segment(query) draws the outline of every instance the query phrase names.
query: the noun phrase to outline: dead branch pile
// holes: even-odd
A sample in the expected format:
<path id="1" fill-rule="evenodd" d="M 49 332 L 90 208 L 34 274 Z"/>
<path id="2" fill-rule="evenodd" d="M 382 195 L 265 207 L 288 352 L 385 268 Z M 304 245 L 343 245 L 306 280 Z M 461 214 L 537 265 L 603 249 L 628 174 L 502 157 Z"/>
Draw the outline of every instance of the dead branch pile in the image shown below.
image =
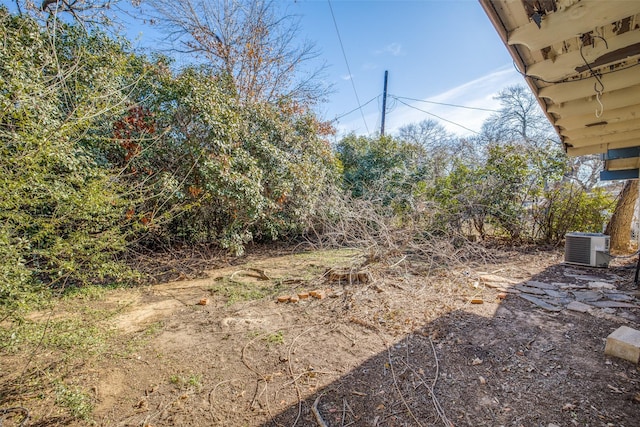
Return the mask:
<path id="1" fill-rule="evenodd" d="M 473 261 L 485 261 L 489 254 L 481 244 L 472 241 L 457 231 L 438 223 L 438 207 L 434 204 L 426 204 L 408 211 L 399 212 L 391 203 L 384 204 L 379 200 L 355 198 L 341 192 L 335 192 L 325 198 L 317 213 L 310 221 L 305 237 L 308 244 L 314 248 L 341 248 L 348 247 L 362 249 L 367 256 L 362 266 L 375 262 L 399 263 L 405 261 L 426 265 L 428 271 L 440 267 L 463 265 Z"/>

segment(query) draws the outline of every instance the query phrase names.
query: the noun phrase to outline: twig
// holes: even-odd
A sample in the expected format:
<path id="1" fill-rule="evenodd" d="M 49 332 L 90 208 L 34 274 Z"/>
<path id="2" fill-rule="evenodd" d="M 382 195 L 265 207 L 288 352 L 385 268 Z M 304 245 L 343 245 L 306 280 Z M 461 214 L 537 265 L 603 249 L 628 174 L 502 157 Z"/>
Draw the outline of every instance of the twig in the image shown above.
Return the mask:
<path id="1" fill-rule="evenodd" d="M 289 372 L 296 390 L 298 401 L 298 410 L 296 418 L 293 423 L 291 427 L 295 427 L 301 416 L 302 410 L 302 396 L 299 387 L 297 383 L 297 377 L 295 377 L 293 373 L 293 369 L 291 359 L 292 350 L 295 343 L 298 338 L 303 335 L 314 329 L 318 325 L 314 325 L 296 336 L 292 341 L 288 349 L 288 364 Z"/>
<path id="2" fill-rule="evenodd" d="M 410 415 L 418 426 L 422 427 L 422 425 L 417 418 L 409 406 L 402 393 L 399 387 L 396 376 L 390 350 L 388 346 L 387 348 L 388 360 L 393 379 L 394 386 L 399 395 L 402 402 Z"/>
<path id="3" fill-rule="evenodd" d="M 13 413 L 22 413 L 24 418 L 20 421 L 19 427 L 24 427 L 29 419 L 30 418 L 30 414 L 29 410 L 24 407 L 15 407 L 0 409 L 0 427 L 2 427 L 4 421 L 7 417 L 8 414 Z"/>
<path id="4" fill-rule="evenodd" d="M 320 394 L 315 400 L 311 409 L 317 422 L 320 427 L 329 427 L 323 419 L 317 408 L 319 402 L 323 394 Z"/>

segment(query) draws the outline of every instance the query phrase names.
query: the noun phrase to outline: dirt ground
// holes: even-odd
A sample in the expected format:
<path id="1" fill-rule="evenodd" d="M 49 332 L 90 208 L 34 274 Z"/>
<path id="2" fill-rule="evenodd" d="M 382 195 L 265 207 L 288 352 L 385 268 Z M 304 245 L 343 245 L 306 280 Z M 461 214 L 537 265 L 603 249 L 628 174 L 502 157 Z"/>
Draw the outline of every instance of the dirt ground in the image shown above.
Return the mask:
<path id="1" fill-rule="evenodd" d="M 52 322 L 92 311 L 100 330 L 109 332 L 102 347 L 82 349 L 39 343 L 0 354 L 0 426 L 20 425 L 22 413 L 29 412 L 28 426 L 90 425 L 109 426 L 502 426 L 640 426 L 640 369 L 636 364 L 604 355 L 606 337 L 621 325 L 640 328 L 639 292 L 633 285 L 634 259 L 614 262 L 608 270 L 564 265 L 561 249 L 487 249 L 487 256 L 474 262 L 435 270 L 402 257 L 357 268 L 362 282 L 348 283 L 344 276 L 327 274 L 327 269 L 344 272 L 363 263 L 362 253 L 352 250 L 305 252 L 254 253 L 207 271 L 202 278 L 128 289 L 114 289 L 92 298 L 60 303 L 53 312 L 33 317 L 39 322 Z M 545 283 L 570 284 L 581 274 L 600 279 L 633 298 L 627 307 L 594 307 L 585 313 L 564 309 L 550 312 L 522 298 L 513 288 L 532 280 Z M 276 296 L 301 294 L 320 290 L 323 298 L 308 297 L 296 303 L 278 303 Z M 499 277 L 497 287 L 480 279 L 489 273 Z M 26 408 L 2 413 L 8 407 Z"/>

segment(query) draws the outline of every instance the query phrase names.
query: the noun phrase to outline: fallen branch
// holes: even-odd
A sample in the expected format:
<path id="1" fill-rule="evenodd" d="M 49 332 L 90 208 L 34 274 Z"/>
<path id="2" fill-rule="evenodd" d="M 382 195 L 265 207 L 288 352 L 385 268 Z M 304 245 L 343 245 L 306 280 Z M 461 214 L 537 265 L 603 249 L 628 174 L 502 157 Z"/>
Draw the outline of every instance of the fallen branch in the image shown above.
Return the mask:
<path id="1" fill-rule="evenodd" d="M 311 409 L 317 422 L 320 427 L 329 427 L 323 419 L 317 408 L 319 402 L 323 394 L 320 394 L 315 400 L 313 405 Z"/>

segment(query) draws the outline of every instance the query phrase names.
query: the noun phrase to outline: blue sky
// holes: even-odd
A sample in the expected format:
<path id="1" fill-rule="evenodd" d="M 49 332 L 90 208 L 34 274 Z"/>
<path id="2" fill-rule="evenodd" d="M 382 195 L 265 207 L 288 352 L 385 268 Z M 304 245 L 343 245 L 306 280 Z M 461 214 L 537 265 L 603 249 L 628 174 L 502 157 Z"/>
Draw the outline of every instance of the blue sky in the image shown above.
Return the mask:
<path id="1" fill-rule="evenodd" d="M 391 135 L 401 126 L 433 117 L 428 112 L 449 121 L 440 121 L 447 129 L 460 135 L 469 135 L 478 130 L 490 112 L 448 107 L 418 101 L 421 100 L 493 109 L 499 106 L 493 98 L 503 87 L 515 84 L 524 84 L 524 80 L 514 69 L 512 60 L 477 0 L 330 0 L 274 0 L 293 14 L 300 16 L 300 36 L 316 43 L 322 61 L 327 63 L 326 81 L 334 90 L 327 103 L 319 106 L 318 112 L 325 119 L 341 118 L 335 122 L 339 137 L 347 133 L 374 134 L 380 130 L 382 94 L 385 69 L 389 72 L 388 93 L 401 99 L 389 97 L 387 103 L 386 132 Z M 126 35 L 140 48 L 165 46 L 166 37 L 157 26 L 145 26 L 128 17 L 125 21 Z M 332 7 L 351 73 L 347 68 L 332 15 Z M 355 86 L 361 105 L 371 101 L 359 111 L 353 86 Z M 186 58 L 177 58 L 178 63 L 186 62 Z M 1 1 L 11 7 L 13 2 Z"/>
<path id="2" fill-rule="evenodd" d="M 327 73 L 329 82 L 336 87 L 329 102 L 320 111 L 327 118 L 334 118 L 359 107 L 349 78 L 353 79 L 361 104 L 378 97 L 363 109 L 364 117 L 357 111 L 341 118 L 336 124 L 341 133 L 353 132 L 363 134 L 379 131 L 381 114 L 381 97 L 385 70 L 389 70 L 388 93 L 400 97 L 486 108 L 497 108 L 498 104 L 492 99 L 500 89 L 511 84 L 524 84 L 524 80 L 514 69 L 512 60 L 477 0 L 416 0 L 410 1 L 332 0 L 331 3 L 351 72 L 347 70 L 327 0 L 297 0 L 290 9 L 302 16 L 301 27 L 311 40 L 315 41 L 330 66 Z M 402 125 L 433 117 L 415 107 L 477 131 L 489 113 L 478 111 L 440 106 L 406 99 L 387 99 L 386 131 L 391 134 Z M 441 122 L 450 130 L 462 135 L 472 134 L 469 130 L 446 122 Z"/>
<path id="3" fill-rule="evenodd" d="M 327 103 L 319 106 L 318 112 L 325 119 L 341 118 L 335 122 L 339 137 L 351 132 L 358 134 L 374 134 L 380 130 L 383 85 L 385 69 L 389 72 L 388 93 L 402 99 L 389 97 L 387 101 L 386 133 L 392 134 L 404 125 L 433 117 L 430 113 L 449 121 L 440 121 L 447 129 L 460 135 L 469 135 L 478 130 L 490 112 L 448 107 L 410 100 L 406 98 L 492 109 L 500 107 L 493 97 L 504 87 L 515 84 L 525 84 L 524 80 L 515 70 L 510 56 L 477 0 L 330 0 L 276 0 L 291 13 L 300 17 L 300 36 L 314 42 L 321 54 L 320 60 L 327 63 L 326 83 L 334 88 Z M 139 37 L 138 46 L 161 46 L 164 35 L 158 34 L 159 28 L 130 25 L 127 29 L 131 38 Z M 333 11 L 351 73 L 348 71 L 330 9 Z M 359 112 L 354 85 L 361 105 L 371 101 Z M 178 64 L 185 59 L 178 58 Z"/>

